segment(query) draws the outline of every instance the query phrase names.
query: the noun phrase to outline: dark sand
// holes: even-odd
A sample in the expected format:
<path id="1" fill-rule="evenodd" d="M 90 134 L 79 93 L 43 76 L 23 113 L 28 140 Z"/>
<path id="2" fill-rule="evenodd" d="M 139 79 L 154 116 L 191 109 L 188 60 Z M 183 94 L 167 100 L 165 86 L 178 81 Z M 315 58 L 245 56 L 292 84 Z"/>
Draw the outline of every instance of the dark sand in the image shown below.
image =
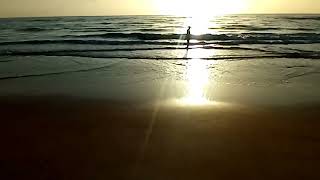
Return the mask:
<path id="1" fill-rule="evenodd" d="M 177 107 L 162 106 L 138 107 L 133 104 L 106 101 L 60 97 L 41 97 L 35 98 L 27 97 L 8 97 L 0 99 L 0 111 L 1 115 L 0 136 L 1 143 L 0 156 L 0 180 L 36 180 L 40 179 L 51 180 L 119 180 L 123 179 L 174 180 L 180 180 L 197 179 L 202 180 L 249 179 L 256 180 L 287 179 L 291 180 L 298 179 L 320 179 L 320 132 L 319 105 L 306 106 L 274 107 L 229 106 Z"/>

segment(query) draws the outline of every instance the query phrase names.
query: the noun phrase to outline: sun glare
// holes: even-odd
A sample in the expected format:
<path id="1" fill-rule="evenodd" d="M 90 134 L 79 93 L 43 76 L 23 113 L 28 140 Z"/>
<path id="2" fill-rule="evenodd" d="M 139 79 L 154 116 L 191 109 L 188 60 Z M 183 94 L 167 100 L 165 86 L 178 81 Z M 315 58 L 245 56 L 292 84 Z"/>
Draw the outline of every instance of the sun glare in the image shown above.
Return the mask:
<path id="1" fill-rule="evenodd" d="M 195 35 L 199 35 L 208 33 L 208 31 L 210 23 L 210 18 L 206 16 L 202 17 L 203 16 L 192 16 L 194 17 L 190 17 L 185 20 L 184 25 L 185 27 L 190 26 L 192 27 L 192 34 Z M 181 33 L 183 33 L 182 31 Z"/>
<path id="2" fill-rule="evenodd" d="M 196 0 L 192 1 L 178 0 L 154 0 L 154 4 L 156 8 L 160 14 L 171 15 L 183 16 L 194 17 L 206 17 L 216 15 L 220 15 L 234 13 L 240 13 L 246 8 L 247 4 L 246 0 Z"/>

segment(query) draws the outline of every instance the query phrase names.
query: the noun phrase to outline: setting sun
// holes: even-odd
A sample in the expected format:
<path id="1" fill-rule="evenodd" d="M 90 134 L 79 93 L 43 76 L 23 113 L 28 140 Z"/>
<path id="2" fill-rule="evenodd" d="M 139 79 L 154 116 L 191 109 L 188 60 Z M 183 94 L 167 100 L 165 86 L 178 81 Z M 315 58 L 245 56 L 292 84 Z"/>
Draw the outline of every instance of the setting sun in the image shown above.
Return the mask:
<path id="1" fill-rule="evenodd" d="M 205 0 L 189 1 L 187 2 L 183 0 L 154 0 L 154 4 L 155 6 L 161 14 L 175 15 L 188 16 L 206 16 L 226 14 L 233 13 L 239 13 L 243 11 L 241 10 L 244 10 L 246 6 L 246 1 L 244 0 L 222 0 L 224 1 L 216 0 Z"/>

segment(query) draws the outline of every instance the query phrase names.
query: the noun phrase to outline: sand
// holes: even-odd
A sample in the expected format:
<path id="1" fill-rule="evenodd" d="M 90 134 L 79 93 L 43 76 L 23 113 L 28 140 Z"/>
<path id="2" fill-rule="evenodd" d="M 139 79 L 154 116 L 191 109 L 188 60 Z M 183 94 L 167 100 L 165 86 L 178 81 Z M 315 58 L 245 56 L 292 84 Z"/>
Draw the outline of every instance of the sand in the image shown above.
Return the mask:
<path id="1" fill-rule="evenodd" d="M 9 63 L 2 74 L 2 79 L 0 83 L 0 112 L 1 116 L 0 133 L 0 179 L 11 179 L 15 180 L 58 179 L 78 180 L 85 179 L 165 179 L 169 180 L 186 179 L 218 180 L 233 179 L 291 179 L 319 179 L 320 155 L 319 111 L 320 105 L 319 88 L 319 63 L 311 60 L 259 60 L 230 62 L 226 61 L 189 61 L 126 61 L 100 60 L 89 65 L 62 65 L 64 60 L 60 59 L 59 63 L 35 61 L 42 64 L 27 64 L 14 67 L 17 71 L 10 71 Z M 87 61 L 81 58 L 76 61 Z"/>
<path id="2" fill-rule="evenodd" d="M 1 179 L 131 179 L 302 179 L 316 179 L 320 177 L 317 170 L 320 166 L 320 136 L 319 131 L 320 123 L 318 116 L 319 105 L 307 107 L 296 107 L 260 108 L 235 105 L 218 106 L 179 107 L 155 106 L 147 108 L 137 107 L 133 105 L 94 100 L 63 97 L 28 97 L 10 98 L 1 98 L 1 105 L 0 109 L 2 122 L 0 130 L 2 147 L 0 151 L 1 167 Z"/>

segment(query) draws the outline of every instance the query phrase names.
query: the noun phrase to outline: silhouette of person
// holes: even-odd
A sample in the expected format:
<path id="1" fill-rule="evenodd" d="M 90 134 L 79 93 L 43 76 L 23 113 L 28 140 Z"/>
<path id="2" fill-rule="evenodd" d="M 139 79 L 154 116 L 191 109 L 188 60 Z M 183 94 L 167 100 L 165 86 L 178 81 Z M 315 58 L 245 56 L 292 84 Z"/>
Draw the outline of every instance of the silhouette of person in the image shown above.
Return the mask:
<path id="1" fill-rule="evenodd" d="M 187 35 L 186 33 L 187 46 L 187 50 L 189 47 L 191 35 L 191 32 L 190 31 L 191 27 L 189 26 L 188 25 Z"/>

